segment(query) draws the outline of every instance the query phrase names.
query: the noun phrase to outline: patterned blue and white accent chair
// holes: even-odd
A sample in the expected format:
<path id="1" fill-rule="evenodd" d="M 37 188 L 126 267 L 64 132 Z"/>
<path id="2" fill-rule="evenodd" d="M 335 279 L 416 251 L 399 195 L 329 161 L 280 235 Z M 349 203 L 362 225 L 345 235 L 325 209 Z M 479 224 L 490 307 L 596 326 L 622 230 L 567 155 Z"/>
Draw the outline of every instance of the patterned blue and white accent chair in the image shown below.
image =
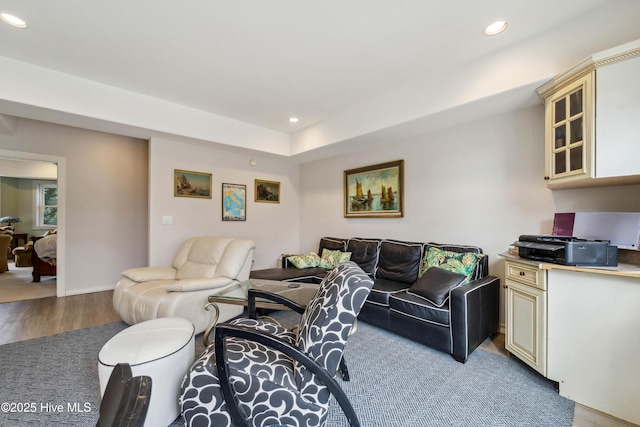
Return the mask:
<path id="1" fill-rule="evenodd" d="M 183 381 L 180 399 L 181 411 L 187 426 L 297 426 L 325 426 L 332 393 L 352 426 L 360 426 L 359 421 L 348 399 L 335 379 L 349 334 L 373 284 L 372 280 L 355 262 L 346 262 L 339 265 L 324 278 L 315 296 L 305 308 L 297 334 L 279 325 L 264 320 L 240 319 L 216 325 L 214 342 L 194 363 Z"/>

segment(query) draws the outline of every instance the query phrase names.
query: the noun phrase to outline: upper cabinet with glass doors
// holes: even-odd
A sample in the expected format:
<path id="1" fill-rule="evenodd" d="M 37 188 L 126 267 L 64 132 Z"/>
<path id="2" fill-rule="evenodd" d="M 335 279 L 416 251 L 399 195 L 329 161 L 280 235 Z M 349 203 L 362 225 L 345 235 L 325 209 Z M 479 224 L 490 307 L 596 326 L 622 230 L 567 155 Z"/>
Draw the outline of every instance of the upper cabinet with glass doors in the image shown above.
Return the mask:
<path id="1" fill-rule="evenodd" d="M 592 103 L 593 73 L 589 73 L 556 93 L 548 101 L 546 112 L 549 116 L 545 119 L 550 125 L 548 140 L 548 146 L 546 152 L 548 157 L 546 163 L 549 167 L 545 174 L 551 180 L 556 180 L 560 178 L 582 178 L 592 176 L 592 146 L 593 110 Z"/>
<path id="2" fill-rule="evenodd" d="M 556 77 L 536 90 L 545 104 L 545 179 L 549 188 L 562 188 L 640 183 L 640 120 L 640 77 L 640 40 L 597 54 L 570 70 Z"/>

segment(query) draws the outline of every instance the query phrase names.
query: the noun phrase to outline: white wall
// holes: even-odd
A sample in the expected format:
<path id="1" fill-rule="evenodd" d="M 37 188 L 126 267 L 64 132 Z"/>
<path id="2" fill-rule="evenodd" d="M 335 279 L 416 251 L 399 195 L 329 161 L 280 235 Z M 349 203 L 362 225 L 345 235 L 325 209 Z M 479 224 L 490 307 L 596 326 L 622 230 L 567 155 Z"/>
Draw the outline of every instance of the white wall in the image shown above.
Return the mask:
<path id="1" fill-rule="evenodd" d="M 431 241 L 477 245 L 483 248 L 495 264 L 496 254 L 505 250 L 520 234 L 550 232 L 554 210 L 551 192 L 545 188 L 543 178 L 543 112 L 541 107 L 498 116 L 406 141 L 390 141 L 386 145 L 340 157 L 307 164 L 302 168 L 301 182 L 302 204 L 301 243 L 303 250 L 316 247 L 318 238 L 327 234 L 346 237 L 355 236 L 392 238 L 419 241 Z M 404 218 L 392 219 L 362 218 L 343 218 L 343 170 L 398 159 L 405 159 Z"/>
<path id="2" fill-rule="evenodd" d="M 123 269 L 146 265 L 169 265 L 177 248 L 185 238 L 195 235 L 222 235 L 253 239 L 257 244 L 254 269 L 276 267 L 280 254 L 316 250 L 319 238 L 328 235 L 343 237 L 376 237 L 479 245 L 490 257 L 490 273 L 503 278 L 503 261 L 497 258 L 521 234 L 551 233 L 553 213 L 569 211 L 640 211 L 640 185 L 551 191 L 544 186 L 543 111 L 541 106 L 492 117 L 408 140 L 390 141 L 385 145 L 298 166 L 292 160 L 266 154 L 229 152 L 200 145 L 156 139 L 149 142 L 97 132 L 21 119 L 16 137 L 0 135 L 0 149 L 65 158 L 66 176 L 66 199 L 67 294 L 112 289 Z M 343 218 L 343 170 L 397 159 L 405 160 L 405 217 L 395 219 Z M 213 173 L 213 199 L 196 199 L 173 197 L 174 168 Z M 223 182 L 247 185 L 247 222 L 222 222 L 221 186 Z M 254 182 L 255 178 L 281 182 L 281 204 L 254 203 Z M 162 216 L 173 216 L 173 225 L 162 225 Z M 251 159 L 258 161 L 255 167 L 249 165 Z"/>
<path id="3" fill-rule="evenodd" d="M 147 264 L 148 231 L 147 227 L 148 197 L 148 146 L 146 141 L 132 138 L 29 120 L 20 119 L 15 136 L 0 135 L 0 149 L 5 153 L 34 153 L 47 157 L 62 159 L 64 170 L 59 171 L 61 177 L 59 191 L 59 201 L 64 204 L 65 219 L 59 219 L 64 236 L 59 239 L 59 246 L 64 245 L 64 277 L 66 295 L 112 289 L 124 269 Z"/>
<path id="4" fill-rule="evenodd" d="M 299 166 L 288 159 L 261 154 L 230 152 L 198 145 L 152 138 L 150 142 L 149 223 L 149 235 L 150 241 L 149 254 L 150 266 L 170 265 L 179 245 L 188 237 L 203 235 L 217 235 L 250 239 L 256 243 L 253 269 L 276 267 L 280 253 L 289 253 L 298 249 L 299 211 Z M 174 197 L 174 169 L 212 173 L 212 199 Z M 222 183 L 242 184 L 247 186 L 246 221 L 222 221 L 222 200 L 221 191 Z M 279 204 L 254 202 L 254 182 L 255 178 L 281 182 L 281 200 Z M 170 216 L 174 219 L 171 225 L 163 224 L 163 216 Z M 250 159 L 256 160 L 256 167 L 250 166 Z"/>
<path id="5" fill-rule="evenodd" d="M 550 191 L 544 185 L 544 126 L 543 107 L 539 106 L 495 116 L 438 132 L 403 141 L 389 141 L 386 145 L 342 156 L 305 164 L 301 169 L 301 200 L 300 251 L 317 250 L 319 238 L 326 235 L 341 237 L 376 237 L 476 245 L 482 247 L 490 258 L 490 273 L 504 279 L 504 262 L 496 256 L 502 252 L 522 234 L 551 233 L 554 213 L 568 211 L 640 211 L 639 186 Z M 349 169 L 398 159 L 405 160 L 405 217 L 396 219 L 378 218 L 343 218 L 343 171 Z"/>

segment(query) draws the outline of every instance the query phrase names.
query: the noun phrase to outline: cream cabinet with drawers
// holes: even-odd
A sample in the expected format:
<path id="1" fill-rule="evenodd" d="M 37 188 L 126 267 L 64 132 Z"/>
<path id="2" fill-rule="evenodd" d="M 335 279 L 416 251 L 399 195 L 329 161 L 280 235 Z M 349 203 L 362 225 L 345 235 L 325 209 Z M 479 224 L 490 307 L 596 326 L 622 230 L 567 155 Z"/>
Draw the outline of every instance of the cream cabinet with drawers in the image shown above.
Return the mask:
<path id="1" fill-rule="evenodd" d="M 547 285 L 545 271 L 526 264 L 513 261 L 505 261 L 505 267 L 506 325 L 505 346 L 507 350 L 529 365 L 544 376 L 547 374 Z"/>
<path id="2" fill-rule="evenodd" d="M 499 254 L 505 261 L 505 346 L 508 351 L 547 378 L 558 383 L 559 394 L 576 402 L 633 423 L 640 425 L 640 412 L 637 407 L 640 400 L 640 365 L 638 357 L 640 351 L 640 276 L 640 254 L 627 250 L 632 259 L 621 260 L 624 250 L 619 253 L 618 268 L 581 267 L 552 264 L 521 258 L 510 252 Z"/>

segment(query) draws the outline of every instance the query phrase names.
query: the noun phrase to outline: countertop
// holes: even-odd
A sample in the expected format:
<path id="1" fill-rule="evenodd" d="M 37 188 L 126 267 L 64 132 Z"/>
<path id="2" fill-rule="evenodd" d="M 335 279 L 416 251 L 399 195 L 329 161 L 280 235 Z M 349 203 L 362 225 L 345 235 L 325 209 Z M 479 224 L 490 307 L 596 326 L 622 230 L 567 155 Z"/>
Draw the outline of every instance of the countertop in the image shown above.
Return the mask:
<path id="1" fill-rule="evenodd" d="M 618 276 L 631 277 L 640 278 L 640 265 L 619 262 L 617 267 L 598 267 L 570 266 L 543 262 L 519 257 L 517 252 L 506 251 L 498 255 L 498 256 L 508 260 L 518 261 L 535 267 L 539 269 L 548 270 L 552 270 L 552 269 L 573 271 Z"/>

